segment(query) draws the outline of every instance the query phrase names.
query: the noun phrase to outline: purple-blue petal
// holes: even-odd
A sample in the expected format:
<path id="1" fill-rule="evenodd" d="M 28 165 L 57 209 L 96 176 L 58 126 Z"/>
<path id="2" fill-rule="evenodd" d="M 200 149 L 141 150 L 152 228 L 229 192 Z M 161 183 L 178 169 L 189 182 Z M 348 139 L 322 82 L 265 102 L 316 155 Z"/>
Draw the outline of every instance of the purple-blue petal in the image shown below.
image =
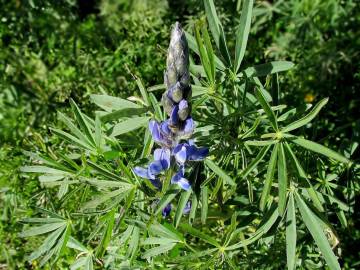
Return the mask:
<path id="1" fill-rule="evenodd" d="M 183 144 L 182 146 L 181 144 L 181 148 L 177 151 L 173 153 L 175 153 L 175 158 L 178 163 L 183 164 L 184 164 L 187 158 L 187 148 L 185 144 Z"/>
<path id="2" fill-rule="evenodd" d="M 152 119 L 149 123 L 149 129 L 154 141 L 159 142 L 161 142 L 163 139 L 163 137 L 160 132 L 160 128 L 159 123 L 153 120 Z"/>
<path id="3" fill-rule="evenodd" d="M 154 160 L 157 160 L 161 162 L 162 168 L 164 170 L 168 169 L 170 166 L 170 150 L 166 148 L 161 148 L 154 150 Z"/>
<path id="4" fill-rule="evenodd" d="M 133 167 L 133 172 L 140 177 L 148 179 L 150 179 L 150 177 L 148 173 L 148 169 L 147 169 L 140 167 L 135 167 L 134 169 Z"/>
<path id="5" fill-rule="evenodd" d="M 167 204 L 163 209 L 162 211 L 162 215 L 164 218 L 168 216 L 170 214 L 172 206 L 171 208 L 171 204 Z"/>
<path id="6" fill-rule="evenodd" d="M 180 181 L 177 181 L 177 183 L 183 190 L 188 191 L 190 188 L 191 187 L 189 182 L 185 177 L 184 179 L 183 177 L 178 180 Z"/>
<path id="7" fill-rule="evenodd" d="M 188 158 L 189 160 L 198 161 L 205 159 L 209 152 L 208 148 L 204 147 L 200 148 L 195 147 L 197 146 L 191 145 L 188 149 Z"/>
<path id="8" fill-rule="evenodd" d="M 188 107 L 188 102 L 184 99 L 180 101 L 179 106 L 179 110 L 187 109 Z"/>
<path id="9" fill-rule="evenodd" d="M 195 126 L 195 124 L 192 118 L 190 117 L 189 117 L 185 120 L 181 134 L 183 136 L 189 136 L 193 133 Z"/>
<path id="10" fill-rule="evenodd" d="M 178 113 L 179 109 L 179 106 L 177 105 L 175 105 L 172 110 L 170 117 L 170 124 L 174 126 L 178 125 L 179 119 Z"/>
<path id="11" fill-rule="evenodd" d="M 155 187 L 160 190 L 162 188 L 162 184 L 160 180 L 157 178 L 153 179 L 150 179 L 150 181 L 153 185 Z"/>
<path id="12" fill-rule="evenodd" d="M 151 162 L 149 166 L 149 169 L 148 170 L 151 175 L 158 175 L 163 169 L 163 167 L 161 161 L 157 160 L 156 160 L 152 162 Z"/>
<path id="13" fill-rule="evenodd" d="M 185 214 L 185 215 L 189 213 L 191 209 L 191 201 L 188 201 L 185 206 L 184 211 L 183 209 L 183 214 Z"/>
<path id="14" fill-rule="evenodd" d="M 167 137 L 171 136 L 171 131 L 169 127 L 169 120 L 165 120 L 167 121 L 163 121 L 161 124 L 161 133 Z"/>

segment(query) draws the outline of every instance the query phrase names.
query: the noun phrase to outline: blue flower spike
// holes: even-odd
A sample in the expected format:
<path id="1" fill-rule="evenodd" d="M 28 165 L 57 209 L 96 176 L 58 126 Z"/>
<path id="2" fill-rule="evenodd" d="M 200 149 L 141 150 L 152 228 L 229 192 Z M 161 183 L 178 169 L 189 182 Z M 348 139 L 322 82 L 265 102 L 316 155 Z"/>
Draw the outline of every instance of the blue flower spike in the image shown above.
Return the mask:
<path id="1" fill-rule="evenodd" d="M 191 116 L 191 89 L 189 67 L 189 52 L 188 45 L 185 34 L 179 23 L 176 23 L 172 31 L 171 36 L 166 65 L 166 70 L 164 74 L 164 80 L 167 90 L 163 93 L 161 102 L 168 119 L 162 122 L 158 122 L 152 119 L 149 123 L 149 129 L 154 142 L 161 147 L 154 150 L 154 160 L 149 164 L 147 168 L 135 167 L 134 173 L 143 178 L 149 179 L 156 188 L 161 189 L 163 178 L 163 172 L 171 168 L 175 169 L 177 166 L 178 170 L 172 177 L 171 184 L 177 185 L 183 190 L 188 191 L 191 187 L 190 181 L 185 176 L 185 168 L 190 163 L 204 160 L 208 154 L 208 149 L 203 147 L 198 148 L 190 138 L 194 132 L 195 127 L 195 123 Z M 165 217 L 169 215 L 171 210 L 171 205 L 167 204 L 162 211 L 162 215 Z M 184 214 L 188 213 L 191 208 L 191 202 L 188 201 L 184 210 Z"/>

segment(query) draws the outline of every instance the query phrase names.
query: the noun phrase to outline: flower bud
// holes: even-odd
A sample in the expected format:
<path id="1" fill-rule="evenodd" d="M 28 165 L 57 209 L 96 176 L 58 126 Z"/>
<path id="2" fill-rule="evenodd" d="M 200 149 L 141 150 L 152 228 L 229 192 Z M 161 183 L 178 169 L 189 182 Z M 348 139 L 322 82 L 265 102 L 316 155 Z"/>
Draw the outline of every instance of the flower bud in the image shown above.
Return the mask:
<path id="1" fill-rule="evenodd" d="M 182 91 L 180 82 L 178 82 L 170 88 L 168 92 L 169 92 L 169 96 L 175 103 L 179 103 L 182 99 L 183 97 L 183 89 Z"/>
<path id="2" fill-rule="evenodd" d="M 187 101 L 183 99 L 184 100 L 181 100 L 179 104 L 179 108 L 178 115 L 180 120 L 185 121 L 189 115 L 190 113 L 190 109 L 189 105 Z"/>
<path id="3" fill-rule="evenodd" d="M 169 97 L 168 91 L 167 91 L 163 93 L 161 102 L 166 113 L 170 116 L 171 113 L 174 105 L 174 103 Z"/>

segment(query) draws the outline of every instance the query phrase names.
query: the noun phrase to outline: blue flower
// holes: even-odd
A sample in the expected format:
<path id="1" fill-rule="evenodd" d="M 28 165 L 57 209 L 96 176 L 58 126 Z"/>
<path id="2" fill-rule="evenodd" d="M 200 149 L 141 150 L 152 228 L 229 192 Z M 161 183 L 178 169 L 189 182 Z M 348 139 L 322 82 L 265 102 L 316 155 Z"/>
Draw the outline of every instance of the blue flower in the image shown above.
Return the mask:
<path id="1" fill-rule="evenodd" d="M 181 165 L 185 163 L 187 161 L 200 161 L 204 159 L 208 154 L 208 148 L 203 147 L 199 148 L 194 145 L 192 141 L 189 141 L 189 143 L 185 143 L 179 144 L 173 149 L 173 153 L 177 162 Z"/>
<path id="2" fill-rule="evenodd" d="M 136 167 L 133 169 L 134 173 L 143 178 L 149 179 L 153 184 L 156 188 L 161 188 L 161 183 L 159 179 L 157 177 L 161 172 L 166 170 L 169 169 L 170 165 L 170 150 L 166 148 L 159 148 L 154 151 L 154 161 L 150 163 L 147 169 L 139 167 Z"/>
<path id="3" fill-rule="evenodd" d="M 184 166 L 180 166 L 180 168 L 178 172 L 172 177 L 171 182 L 172 184 L 176 184 L 178 185 L 184 190 L 188 191 L 190 188 L 191 187 L 189 182 L 184 176 L 185 170 Z"/>
<path id="4" fill-rule="evenodd" d="M 167 204 L 163 209 L 162 211 L 162 215 L 164 218 L 168 216 L 170 214 L 171 210 L 172 209 L 171 204 Z"/>
<path id="5" fill-rule="evenodd" d="M 166 147 L 171 147 L 173 142 L 172 139 L 172 134 L 170 129 L 169 128 L 168 123 L 162 122 L 164 123 L 159 124 L 159 123 L 153 120 L 152 119 L 149 123 L 149 129 L 154 141 L 158 143 L 160 145 Z"/>

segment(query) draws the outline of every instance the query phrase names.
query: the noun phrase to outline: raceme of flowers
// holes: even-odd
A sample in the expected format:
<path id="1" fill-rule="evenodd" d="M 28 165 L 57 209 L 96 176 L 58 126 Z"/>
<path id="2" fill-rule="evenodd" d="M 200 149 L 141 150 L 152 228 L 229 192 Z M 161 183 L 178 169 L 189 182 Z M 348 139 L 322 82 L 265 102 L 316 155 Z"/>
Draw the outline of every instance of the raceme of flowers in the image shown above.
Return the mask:
<path id="1" fill-rule="evenodd" d="M 166 70 L 164 76 L 164 82 L 167 88 L 162 97 L 162 105 L 169 118 L 161 123 L 154 120 L 149 121 L 149 129 L 153 139 L 160 147 L 154 150 L 154 160 L 149 164 L 147 168 L 135 167 L 134 172 L 139 176 L 150 180 L 157 189 L 161 189 L 162 185 L 161 176 L 163 172 L 171 168 L 177 168 L 177 172 L 171 177 L 171 183 L 179 185 L 184 190 L 190 190 L 191 184 L 185 176 L 186 166 L 190 161 L 202 161 L 208 154 L 208 148 L 198 148 L 191 139 L 195 126 L 194 122 L 191 116 L 191 106 L 190 102 L 191 96 L 191 90 L 189 68 L 189 57 L 188 44 L 183 30 L 177 21 L 171 33 L 170 44 L 168 50 Z M 163 216 L 167 216 L 171 210 L 171 206 L 169 203 L 163 210 Z M 191 207 L 190 202 L 188 202 L 183 213 L 189 212 Z"/>

